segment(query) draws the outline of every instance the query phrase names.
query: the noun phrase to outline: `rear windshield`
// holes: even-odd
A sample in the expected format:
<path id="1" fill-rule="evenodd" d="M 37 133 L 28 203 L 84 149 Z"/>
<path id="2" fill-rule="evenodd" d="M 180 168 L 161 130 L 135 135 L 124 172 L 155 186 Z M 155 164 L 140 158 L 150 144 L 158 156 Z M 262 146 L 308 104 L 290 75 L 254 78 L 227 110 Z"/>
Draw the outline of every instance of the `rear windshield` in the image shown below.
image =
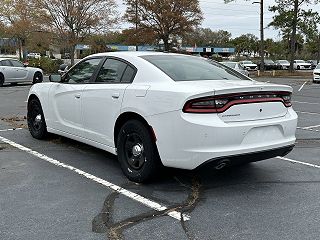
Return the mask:
<path id="1" fill-rule="evenodd" d="M 151 63 L 157 67 L 165 73 L 175 81 L 186 81 L 209 80 L 250 80 L 247 77 L 228 67 L 213 61 L 198 57 L 174 55 L 149 55 L 140 57 Z"/>

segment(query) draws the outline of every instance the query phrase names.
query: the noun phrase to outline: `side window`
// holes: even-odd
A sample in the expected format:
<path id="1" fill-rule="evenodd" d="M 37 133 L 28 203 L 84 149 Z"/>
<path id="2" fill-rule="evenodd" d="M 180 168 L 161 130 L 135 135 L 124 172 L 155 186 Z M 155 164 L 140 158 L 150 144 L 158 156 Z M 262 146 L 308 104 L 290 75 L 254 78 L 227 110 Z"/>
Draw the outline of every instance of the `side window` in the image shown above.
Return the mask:
<path id="1" fill-rule="evenodd" d="M 16 60 L 10 60 L 13 66 L 16 67 L 24 67 L 24 65 L 20 62 Z"/>
<path id="2" fill-rule="evenodd" d="M 127 64 L 121 61 L 113 59 L 107 59 L 103 65 L 97 77 L 96 82 L 109 83 L 119 83 L 125 70 L 127 66 Z"/>
<path id="3" fill-rule="evenodd" d="M 130 83 L 132 82 L 135 75 L 135 69 L 134 69 L 130 66 L 128 65 L 122 77 L 121 82 L 124 83 Z"/>
<path id="4" fill-rule="evenodd" d="M 4 60 L 0 63 L 2 63 L 2 66 L 7 66 L 11 67 L 12 66 L 9 60 Z"/>
<path id="5" fill-rule="evenodd" d="M 75 66 L 70 71 L 66 73 L 64 77 L 63 82 L 72 84 L 83 83 L 88 83 L 90 80 L 96 69 L 101 61 L 101 58 L 92 58 L 79 63 Z"/>

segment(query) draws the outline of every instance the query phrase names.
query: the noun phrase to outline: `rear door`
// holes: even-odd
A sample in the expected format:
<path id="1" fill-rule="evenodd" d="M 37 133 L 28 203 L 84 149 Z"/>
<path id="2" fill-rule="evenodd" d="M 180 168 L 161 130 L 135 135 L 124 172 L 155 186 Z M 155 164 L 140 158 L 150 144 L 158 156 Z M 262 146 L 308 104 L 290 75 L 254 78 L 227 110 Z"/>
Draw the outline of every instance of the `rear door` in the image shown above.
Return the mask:
<path id="1" fill-rule="evenodd" d="M 13 80 L 15 75 L 15 70 L 12 65 L 10 61 L 8 60 L 2 60 L 0 65 L 1 71 L 3 74 L 6 82 L 11 82 L 12 78 Z"/>
<path id="2" fill-rule="evenodd" d="M 108 58 L 104 63 L 101 68 L 94 83 L 86 86 L 83 92 L 82 101 L 82 111 L 84 127 L 84 136 L 95 142 L 97 142 L 114 148 L 114 139 L 113 135 L 115 122 L 120 113 L 120 111 L 125 90 L 131 83 L 136 73 L 135 67 L 121 59 L 113 58 Z"/>
<path id="3" fill-rule="evenodd" d="M 94 75 L 98 69 L 100 62 L 102 62 L 102 57 L 96 58 L 98 57 L 84 60 L 76 65 L 68 72 L 64 76 L 61 83 L 56 83 L 51 86 L 49 93 L 49 100 L 50 98 L 49 106 L 53 113 L 49 118 L 50 124 L 54 129 L 68 133 L 77 136 L 82 136 L 83 130 L 83 124 L 82 120 L 81 111 L 82 91 L 92 80 Z"/>

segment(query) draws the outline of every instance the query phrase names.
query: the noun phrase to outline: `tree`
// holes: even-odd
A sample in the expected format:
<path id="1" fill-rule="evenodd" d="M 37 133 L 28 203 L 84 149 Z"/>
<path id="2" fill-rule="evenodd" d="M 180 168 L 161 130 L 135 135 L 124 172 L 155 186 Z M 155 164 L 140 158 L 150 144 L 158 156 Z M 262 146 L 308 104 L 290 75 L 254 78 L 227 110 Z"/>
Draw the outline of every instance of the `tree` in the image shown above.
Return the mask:
<path id="1" fill-rule="evenodd" d="M 115 14 L 115 9 L 116 5 L 114 0 L 70 0 L 66 1 L 54 0 L 34 0 L 39 9 L 44 9 L 47 14 L 43 16 L 41 20 L 48 31 L 52 31 L 57 34 L 64 45 L 70 47 L 71 64 L 74 64 L 74 54 L 76 45 L 84 40 L 83 39 L 93 33 L 104 32 L 111 28 L 116 21 Z"/>
<path id="2" fill-rule="evenodd" d="M 0 11 L 0 15 L 2 18 L 5 25 L 7 25 L 6 29 L 6 33 L 11 37 L 16 38 L 19 42 L 19 51 L 20 59 L 25 60 L 26 56 L 25 51 L 25 46 L 26 48 L 28 38 L 36 31 L 38 30 L 37 20 L 42 12 L 35 8 L 31 1 L 25 0 L 0 0 L 0 4 L 1 6 Z"/>
<path id="3" fill-rule="evenodd" d="M 259 49 L 259 41 L 257 37 L 255 35 L 251 34 L 244 34 L 236 38 L 231 41 L 232 45 L 236 48 L 236 51 L 238 55 L 243 54 L 251 55 L 256 53 Z"/>
<path id="4" fill-rule="evenodd" d="M 183 40 L 184 44 L 191 45 L 197 44 L 197 46 L 206 46 L 223 47 L 227 47 L 231 39 L 231 33 L 223 30 L 213 31 L 209 28 L 198 28 L 193 31 L 185 35 Z"/>
<path id="5" fill-rule="evenodd" d="M 127 7 L 125 18 L 127 21 L 136 25 L 136 29 L 142 29 L 146 31 L 150 31 L 154 33 L 158 40 L 163 40 L 165 52 L 170 50 L 170 38 L 178 36 L 182 36 L 200 24 L 203 18 L 202 15 L 198 0 L 179 0 L 181 1 L 173 0 L 125 0 Z"/>
<path id="6" fill-rule="evenodd" d="M 316 25 L 319 20 L 319 14 L 310 10 L 306 10 L 301 7 L 306 4 L 315 3 L 320 2 L 317 0 L 275 0 L 276 5 L 270 7 L 269 10 L 277 14 L 273 17 L 273 21 L 268 25 L 280 30 L 284 35 L 289 33 L 290 37 L 290 71 L 293 71 L 293 62 L 295 58 L 297 43 L 297 35 L 298 33 L 302 34 L 306 36 L 312 35 L 315 28 L 316 30 Z"/>

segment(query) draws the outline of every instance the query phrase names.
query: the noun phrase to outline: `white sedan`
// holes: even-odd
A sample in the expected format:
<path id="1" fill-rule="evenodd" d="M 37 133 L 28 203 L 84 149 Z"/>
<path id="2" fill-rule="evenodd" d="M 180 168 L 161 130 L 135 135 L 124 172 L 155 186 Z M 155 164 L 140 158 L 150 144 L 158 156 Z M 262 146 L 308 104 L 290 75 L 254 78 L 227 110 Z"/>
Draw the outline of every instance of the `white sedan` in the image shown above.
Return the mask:
<path id="1" fill-rule="evenodd" d="M 301 60 L 294 60 L 293 66 L 294 64 L 294 69 L 299 70 L 311 69 L 311 64 L 306 62 L 307 61 Z"/>
<path id="2" fill-rule="evenodd" d="M 13 84 L 17 83 L 26 82 L 38 83 L 43 81 L 43 71 L 39 68 L 30 67 L 26 66 L 18 60 L 9 58 L 0 58 L 0 88 L 5 83 L 9 83 Z"/>
<path id="3" fill-rule="evenodd" d="M 65 136 L 118 155 L 118 159 L 125 175 L 132 181 L 143 182 L 154 176 L 162 165 L 176 168 L 193 169 L 210 162 L 219 169 L 227 165 L 261 160 L 287 154 L 294 147 L 297 116 L 291 105 L 292 88 L 288 86 L 257 82 L 235 71 L 216 62 L 211 62 L 201 58 L 176 54 L 145 52 L 115 52 L 90 55 L 71 68 L 63 76 L 51 74 L 49 83 L 37 84 L 30 89 L 28 100 L 28 112 L 27 117 L 29 129 L 33 137 L 41 139 L 49 132 Z"/>
<path id="4" fill-rule="evenodd" d="M 313 81 L 314 83 L 319 82 L 320 82 L 320 64 L 318 64 L 314 70 L 313 73 Z"/>

